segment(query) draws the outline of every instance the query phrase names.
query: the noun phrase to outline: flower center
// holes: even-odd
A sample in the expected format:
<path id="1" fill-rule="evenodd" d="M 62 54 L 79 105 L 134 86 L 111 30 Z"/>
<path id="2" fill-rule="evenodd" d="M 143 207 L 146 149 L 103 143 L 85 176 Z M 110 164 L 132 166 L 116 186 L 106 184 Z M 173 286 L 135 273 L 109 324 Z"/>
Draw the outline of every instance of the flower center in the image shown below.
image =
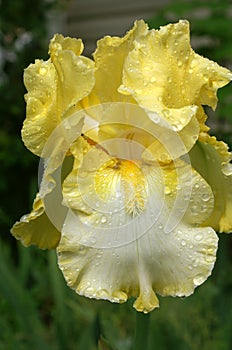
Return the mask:
<path id="1" fill-rule="evenodd" d="M 95 175 L 95 188 L 97 193 L 102 200 L 107 201 L 111 198 L 122 201 L 124 202 L 124 206 L 127 213 L 133 215 L 133 216 L 138 215 L 145 209 L 147 198 L 147 185 L 146 178 L 138 164 L 129 160 L 111 159 L 103 164 L 97 171 Z"/>

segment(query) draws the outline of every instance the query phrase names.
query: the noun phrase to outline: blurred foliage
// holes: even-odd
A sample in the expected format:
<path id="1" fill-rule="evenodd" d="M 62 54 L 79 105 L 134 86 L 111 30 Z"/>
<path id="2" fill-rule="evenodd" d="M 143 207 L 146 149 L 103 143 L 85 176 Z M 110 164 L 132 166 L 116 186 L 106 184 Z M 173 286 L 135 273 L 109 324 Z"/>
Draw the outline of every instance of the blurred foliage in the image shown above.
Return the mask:
<path id="1" fill-rule="evenodd" d="M 1 125 L 0 134 L 0 161 L 1 165 L 0 182 L 0 196 L 1 200 L 0 209 L 0 227 L 1 235 L 9 235 L 9 228 L 15 219 L 20 217 L 23 212 L 29 211 L 36 187 L 36 171 L 38 159 L 26 150 L 21 140 L 20 132 L 25 115 L 25 108 L 24 97 L 25 89 L 23 83 L 23 70 L 38 57 L 43 58 L 47 58 L 47 50 L 48 42 L 46 34 L 46 12 L 55 4 L 50 2 L 38 0 L 34 0 L 32 5 L 31 1 L 27 0 L 0 0 L 0 94 L 1 98 L 0 105 L 0 121 Z"/>
<path id="2" fill-rule="evenodd" d="M 77 295 L 67 287 L 57 266 L 55 251 L 43 252 L 33 247 L 24 249 L 19 242 L 17 248 L 19 253 L 17 261 L 13 261 L 11 252 L 6 243 L 0 243 L 0 274 L 1 278 L 0 291 L 0 350 L 24 350 L 28 349 L 45 350 L 134 350 L 132 346 L 134 336 L 135 320 L 136 311 L 132 307 L 132 300 L 125 304 L 119 305 L 104 301 L 91 300 Z M 148 350 L 163 350 L 167 349 L 190 350 L 231 350 L 232 346 L 232 300 L 231 296 L 232 280 L 232 273 L 231 256 L 227 248 L 228 240 L 227 235 L 220 235 L 220 242 L 217 263 L 212 277 L 189 298 L 161 298 L 161 304 L 160 309 L 154 310 L 151 315 L 150 334 L 148 341 Z"/>
<path id="3" fill-rule="evenodd" d="M 78 296 L 67 287 L 57 265 L 55 252 L 42 252 L 33 247 L 25 248 L 9 235 L 10 226 L 23 214 L 29 211 L 37 186 L 37 176 L 38 158 L 27 151 L 22 142 L 20 132 L 25 115 L 23 76 L 23 69 L 37 58 L 47 58 L 48 42 L 46 28 L 46 13 L 56 5 L 58 1 L 34 0 L 0 0 L 0 116 L 1 120 L 0 137 L 0 161 L 1 165 L 0 180 L 0 305 L 0 350 L 27 349 L 48 350 L 127 350 L 132 349 L 136 313 L 132 307 L 133 299 L 122 305 L 117 305 L 106 302 L 89 300 Z M 186 299 L 161 298 L 161 308 L 151 314 L 151 332 L 148 340 L 149 350 L 159 349 L 198 350 L 230 350 L 232 346 L 232 302 L 231 291 L 232 285 L 231 240 L 229 235 L 220 235 L 220 244 L 217 263 L 211 278 L 190 297 Z M 232 3 L 228 0 L 173 1 L 149 20 L 150 27 L 157 27 L 184 17 L 191 22 L 192 45 L 197 52 L 229 68 L 232 68 Z M 222 89 L 219 94 L 219 104 L 217 110 L 210 115 L 213 120 L 212 128 L 218 137 L 232 144 L 231 122 L 232 118 L 231 86 Z"/>

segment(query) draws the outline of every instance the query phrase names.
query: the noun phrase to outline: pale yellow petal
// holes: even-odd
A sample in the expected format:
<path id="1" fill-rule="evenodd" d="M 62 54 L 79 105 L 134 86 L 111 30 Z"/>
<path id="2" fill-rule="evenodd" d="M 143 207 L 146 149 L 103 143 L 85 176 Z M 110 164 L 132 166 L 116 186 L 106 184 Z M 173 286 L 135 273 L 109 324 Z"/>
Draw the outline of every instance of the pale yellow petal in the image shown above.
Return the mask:
<path id="1" fill-rule="evenodd" d="M 141 20 L 135 22 L 134 26 L 123 38 L 117 37 L 113 37 L 107 36 L 99 40 L 97 44 L 97 49 L 93 55 L 96 63 L 96 71 L 95 75 L 96 79 L 96 84 L 93 91 L 93 98 L 95 94 L 98 96 L 100 103 L 112 101 L 132 101 L 132 99 L 124 96 L 117 92 L 117 88 L 121 85 L 122 81 L 122 73 L 124 61 L 126 56 L 133 46 L 133 40 L 147 33 L 148 29 L 147 25 Z"/>
<path id="2" fill-rule="evenodd" d="M 94 62 L 86 57 L 81 56 L 77 56 L 71 51 L 59 51 L 55 54 L 51 56 L 53 63 L 55 67 L 58 78 L 57 83 L 57 112 L 60 117 L 63 118 L 65 117 L 70 108 L 72 108 L 72 114 L 75 109 L 75 107 L 78 103 L 81 100 L 90 93 L 94 85 L 95 80 L 94 75 Z"/>
<path id="3" fill-rule="evenodd" d="M 65 50 L 72 51 L 75 55 L 79 56 L 82 54 L 84 47 L 83 43 L 81 39 L 72 38 L 68 37 L 64 37 L 63 35 L 59 34 L 55 34 L 50 43 L 49 48 L 49 53 L 51 56 L 56 54 L 59 51 Z"/>
<path id="4" fill-rule="evenodd" d="M 15 238 L 19 239 L 25 246 L 36 245 L 42 249 L 50 249 L 54 248 L 58 245 L 60 238 L 60 233 L 52 224 L 46 214 L 44 206 L 42 201 L 38 195 L 33 204 L 33 209 L 31 213 L 23 216 L 20 221 L 15 223 L 11 230 L 11 232 Z"/>
<path id="5" fill-rule="evenodd" d="M 195 287 L 203 283 L 211 273 L 215 260 L 218 239 L 213 229 L 197 227 L 210 215 L 213 205 L 213 196 L 210 188 L 197 172 L 193 171 L 189 165 L 180 160 L 173 164 L 166 165 L 161 168 L 147 165 L 141 165 L 141 171 L 138 164 L 124 160 L 115 165 L 115 160 L 103 160 L 103 151 L 97 150 L 93 153 L 94 158 L 84 159 L 82 172 L 85 172 L 85 184 L 79 183 L 79 192 L 84 203 L 88 203 L 92 211 L 69 211 L 63 227 L 61 240 L 58 249 L 59 265 L 69 286 L 79 294 L 92 298 L 109 300 L 113 302 L 124 302 L 130 297 L 138 297 L 133 305 L 138 311 L 149 312 L 159 305 L 156 294 L 176 296 L 187 296 L 193 293 Z M 127 207 L 131 200 L 137 203 L 138 210 L 131 212 Z M 97 151 L 99 155 L 97 163 Z"/>
<path id="6" fill-rule="evenodd" d="M 150 162 L 154 159 L 159 161 L 163 163 L 168 163 L 173 160 L 179 157 L 188 153 L 188 152 L 193 146 L 198 138 L 200 128 L 197 119 L 193 116 L 191 120 L 181 131 L 177 132 L 175 130 L 157 125 L 155 127 L 155 133 L 157 138 L 148 146 L 143 155 L 143 160 Z"/>
<path id="7" fill-rule="evenodd" d="M 74 165 L 72 170 L 63 183 L 63 204 L 72 209 L 73 210 L 78 210 L 87 214 L 91 214 L 93 210 L 91 205 L 95 205 L 91 199 L 86 199 L 90 194 L 90 197 L 95 194 L 95 188 L 94 179 L 93 179 L 98 168 L 100 168 L 103 163 L 107 162 L 111 158 L 102 150 L 94 147 L 90 150 L 90 145 L 83 138 L 79 138 L 72 146 L 71 150 L 74 157 Z M 83 156 L 89 151 L 89 154 L 85 157 Z"/>
<path id="8" fill-rule="evenodd" d="M 168 25 L 163 27 L 159 30 L 152 30 L 146 35 L 135 39 L 134 48 L 128 55 L 125 61 L 123 76 L 123 85 L 119 88 L 120 92 L 127 94 L 131 94 L 136 100 L 140 104 L 151 110 L 155 110 L 159 113 L 165 108 L 181 108 L 185 106 L 198 105 L 198 106 L 206 104 L 215 108 L 217 99 L 216 96 L 217 89 L 227 84 L 232 78 L 232 74 L 226 69 L 221 67 L 215 63 L 194 53 L 190 46 L 189 29 L 189 22 L 181 20 L 177 23 Z"/>
<path id="9" fill-rule="evenodd" d="M 215 203 L 213 212 L 204 225 L 209 225 L 219 232 L 228 232 L 232 231 L 232 171 L 230 162 L 231 156 L 228 150 L 228 146 L 224 142 L 215 140 L 217 138 L 204 133 L 201 136 L 199 141 L 190 152 L 190 158 L 193 166 L 205 179 L 212 189 Z"/>
<path id="10" fill-rule="evenodd" d="M 69 286 L 79 294 L 92 298 L 109 300 L 113 302 L 123 303 L 131 296 L 138 298 L 133 306 L 139 311 L 148 312 L 158 306 L 158 300 L 154 292 L 164 296 L 187 296 L 193 293 L 194 289 L 205 281 L 211 273 L 215 260 L 217 245 L 217 236 L 211 228 L 192 228 L 188 226 L 181 225 L 167 236 L 158 226 L 153 226 L 150 231 L 133 243 L 116 248 L 95 249 L 93 239 L 92 246 L 80 245 L 74 230 L 79 230 L 73 227 L 73 233 L 64 231 L 58 249 L 59 265 Z"/>

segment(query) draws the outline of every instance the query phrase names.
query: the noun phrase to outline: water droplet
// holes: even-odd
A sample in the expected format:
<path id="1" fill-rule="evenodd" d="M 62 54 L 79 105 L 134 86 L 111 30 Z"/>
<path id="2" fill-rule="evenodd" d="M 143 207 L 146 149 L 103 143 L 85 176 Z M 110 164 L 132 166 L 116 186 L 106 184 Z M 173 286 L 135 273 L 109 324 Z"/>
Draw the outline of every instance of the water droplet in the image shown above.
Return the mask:
<path id="1" fill-rule="evenodd" d="M 181 243 L 182 246 L 186 246 L 186 241 L 184 240 L 182 240 Z"/>
<path id="2" fill-rule="evenodd" d="M 102 216 L 101 221 L 101 223 L 106 223 L 107 219 L 105 216 Z"/>
<path id="3" fill-rule="evenodd" d="M 162 111 L 165 117 L 169 117 L 170 115 L 170 111 L 167 109 L 165 109 Z"/>
<path id="4" fill-rule="evenodd" d="M 39 70 L 39 74 L 43 76 L 45 76 L 47 73 L 47 68 L 45 67 L 41 67 Z"/>
<path id="5" fill-rule="evenodd" d="M 199 274 L 200 275 L 195 276 L 193 280 L 193 283 L 196 285 L 194 286 L 198 286 L 203 283 L 205 279 L 204 276 Z"/>
<path id="6" fill-rule="evenodd" d="M 205 202 L 209 201 L 210 197 L 211 196 L 207 193 L 206 193 L 202 195 L 202 200 Z"/>
<path id="7" fill-rule="evenodd" d="M 197 267 L 198 265 L 198 259 L 195 259 L 193 263 L 193 267 Z"/>
<path id="8" fill-rule="evenodd" d="M 232 164 L 230 163 L 226 163 L 222 164 L 222 172 L 226 175 L 228 176 L 232 174 Z"/>
<path id="9" fill-rule="evenodd" d="M 202 240 L 203 237 L 202 234 L 199 233 L 195 235 L 195 239 L 198 241 Z"/>
<path id="10" fill-rule="evenodd" d="M 20 220 L 22 222 L 29 222 L 28 215 L 23 215 Z"/>
<path id="11" fill-rule="evenodd" d="M 208 263 L 213 263 L 215 259 L 215 257 L 211 255 L 206 255 L 205 257 L 205 261 Z"/>
<path id="12" fill-rule="evenodd" d="M 165 185 L 164 193 L 166 194 L 170 194 L 171 192 L 171 191 L 170 187 L 166 186 Z"/>

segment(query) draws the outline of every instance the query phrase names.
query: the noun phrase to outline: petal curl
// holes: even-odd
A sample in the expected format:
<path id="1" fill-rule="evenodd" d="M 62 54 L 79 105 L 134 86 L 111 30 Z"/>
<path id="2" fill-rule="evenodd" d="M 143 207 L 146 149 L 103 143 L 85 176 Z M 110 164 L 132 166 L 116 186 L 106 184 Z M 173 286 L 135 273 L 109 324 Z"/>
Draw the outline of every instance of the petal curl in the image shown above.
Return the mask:
<path id="1" fill-rule="evenodd" d="M 180 108 L 191 105 L 208 105 L 215 108 L 217 100 L 216 95 L 217 89 L 225 85 L 232 79 L 232 75 L 230 71 L 207 59 L 195 54 L 190 45 L 189 28 L 189 22 L 181 20 L 177 23 L 168 25 L 160 28 L 160 30 L 151 30 L 145 35 L 135 39 L 133 51 L 129 52 L 124 65 L 123 80 L 123 84 L 120 88 L 120 92 L 130 93 L 136 100 L 140 104 L 151 110 L 167 108 Z"/>
<path id="2" fill-rule="evenodd" d="M 94 73 L 94 62 L 88 58 L 83 56 L 79 56 L 83 49 L 83 45 L 80 39 L 66 38 L 62 37 L 62 35 L 55 35 L 50 44 L 49 48 L 49 52 L 57 74 L 57 107 L 59 116 L 63 118 L 69 109 L 75 105 L 91 92 L 95 82 Z"/>
<path id="3" fill-rule="evenodd" d="M 11 230 L 11 232 L 15 238 L 21 240 L 24 246 L 36 245 L 42 249 L 51 249 L 57 247 L 60 239 L 60 233 L 52 224 L 46 214 L 43 203 L 38 194 L 35 200 L 33 205 L 33 209 L 31 213 L 23 216 L 20 221 L 15 223 Z"/>
<path id="4" fill-rule="evenodd" d="M 79 56 L 83 49 L 83 45 L 81 41 L 76 39 L 65 38 L 61 35 L 55 35 L 50 44 L 50 52 L 51 58 L 47 61 L 37 60 L 25 70 L 24 78 L 24 82 L 28 92 L 25 97 L 27 104 L 27 116 L 24 122 L 22 133 L 22 137 L 25 144 L 33 153 L 40 156 L 44 146 L 50 134 L 61 121 L 76 110 L 78 102 L 88 95 L 92 89 L 95 81 L 94 74 L 94 62 L 86 57 Z"/>
<path id="5" fill-rule="evenodd" d="M 60 228 L 62 227 L 64 219 L 66 215 L 66 208 L 61 206 L 62 192 L 60 185 L 62 181 L 62 175 L 70 172 L 70 159 L 65 160 L 66 153 L 70 145 L 81 133 L 83 125 L 83 117 L 80 113 L 67 120 L 66 120 L 54 130 L 46 143 L 42 154 L 45 159 L 43 173 L 40 186 L 40 190 L 33 204 L 33 209 L 31 213 L 23 216 L 20 221 L 15 224 L 11 230 L 12 233 L 16 238 L 21 240 L 23 244 L 27 246 L 32 244 L 36 245 L 42 249 L 49 249 L 57 247 L 60 237 Z"/>
<path id="6" fill-rule="evenodd" d="M 217 101 L 217 89 L 227 84 L 232 78 L 231 72 L 215 63 L 196 54 L 191 48 L 189 34 L 189 22 L 181 20 L 177 23 L 168 25 L 160 28 L 160 30 L 151 30 L 145 35 L 134 40 L 134 49 L 129 52 L 125 60 L 123 72 L 122 84 L 119 88 L 120 93 L 131 96 L 136 100 L 139 105 L 157 113 L 164 118 L 171 127 L 178 132 L 182 131 L 181 136 L 186 146 L 187 151 L 193 146 L 198 136 L 195 130 L 188 126 L 193 116 L 200 118 L 201 113 L 197 113 L 197 106 L 200 110 L 202 105 L 208 105 L 215 109 Z M 199 119 L 200 129 L 205 130 L 204 123 Z M 195 108 L 195 114 L 192 113 L 192 108 Z"/>
<path id="7" fill-rule="evenodd" d="M 26 114 L 27 116 L 24 122 L 22 130 L 22 139 L 28 149 L 36 155 L 41 155 L 44 146 L 51 132 L 57 125 L 59 121 L 56 111 L 57 104 L 56 97 L 57 92 L 56 79 L 56 74 L 55 69 L 51 61 L 36 60 L 34 64 L 30 64 L 24 73 L 24 83 L 28 93 L 24 96 L 27 104 L 26 109 Z"/>
<path id="8" fill-rule="evenodd" d="M 204 178 L 211 187 L 214 194 L 215 203 L 213 212 L 204 225 L 209 225 L 219 232 L 232 232 L 232 169 L 230 161 L 231 159 L 231 154 L 228 150 L 228 146 L 223 142 L 218 140 L 213 136 L 203 133 L 195 146 L 190 152 L 190 158 L 193 166 Z"/>
<path id="9" fill-rule="evenodd" d="M 133 47 L 133 40 L 138 37 L 142 36 L 148 32 L 148 28 L 144 21 L 140 20 L 135 22 L 134 26 L 123 38 L 117 37 L 113 37 L 107 36 L 99 40 L 97 44 L 97 48 L 93 55 L 94 59 L 96 63 L 96 71 L 95 75 L 96 79 L 96 84 L 93 91 L 93 97 L 97 95 L 100 103 L 112 101 L 125 101 L 129 102 L 133 100 L 122 95 L 117 91 L 122 82 L 122 74 L 123 66 L 125 58 L 128 53 Z"/>

